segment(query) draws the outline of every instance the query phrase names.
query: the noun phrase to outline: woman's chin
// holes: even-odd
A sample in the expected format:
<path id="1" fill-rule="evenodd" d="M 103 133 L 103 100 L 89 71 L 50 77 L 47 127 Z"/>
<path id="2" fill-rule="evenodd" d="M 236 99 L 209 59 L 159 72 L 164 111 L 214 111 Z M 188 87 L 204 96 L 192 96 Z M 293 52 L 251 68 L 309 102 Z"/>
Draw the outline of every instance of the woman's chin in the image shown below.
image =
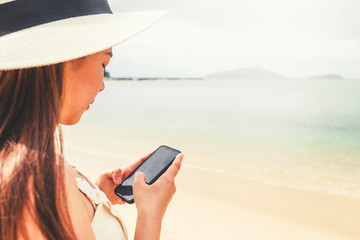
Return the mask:
<path id="1" fill-rule="evenodd" d="M 60 122 L 60 124 L 65 125 L 74 125 L 79 122 L 81 118 L 83 113 L 79 116 L 73 117 L 72 118 L 62 119 Z"/>
<path id="2" fill-rule="evenodd" d="M 79 122 L 81 118 L 85 111 L 86 111 L 90 108 L 90 104 L 85 107 L 81 107 L 83 108 L 76 110 L 78 111 L 69 112 L 62 112 L 63 114 L 60 118 L 60 124 L 65 125 L 74 125 Z"/>

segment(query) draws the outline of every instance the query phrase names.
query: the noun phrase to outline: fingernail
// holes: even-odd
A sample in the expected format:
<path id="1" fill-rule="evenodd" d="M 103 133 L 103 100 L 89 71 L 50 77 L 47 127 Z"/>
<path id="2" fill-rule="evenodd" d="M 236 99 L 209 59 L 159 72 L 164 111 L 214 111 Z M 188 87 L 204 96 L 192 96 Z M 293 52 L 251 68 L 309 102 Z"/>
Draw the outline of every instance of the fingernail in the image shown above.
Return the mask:
<path id="1" fill-rule="evenodd" d="M 122 179 L 119 175 L 117 178 L 116 176 L 116 181 L 119 182 L 121 182 Z"/>

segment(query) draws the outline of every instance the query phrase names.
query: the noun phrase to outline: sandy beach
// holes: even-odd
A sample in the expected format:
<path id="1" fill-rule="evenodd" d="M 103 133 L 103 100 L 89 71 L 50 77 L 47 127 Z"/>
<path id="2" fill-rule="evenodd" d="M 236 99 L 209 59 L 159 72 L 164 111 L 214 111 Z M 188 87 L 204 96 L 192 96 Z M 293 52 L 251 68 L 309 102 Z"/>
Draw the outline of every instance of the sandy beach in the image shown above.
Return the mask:
<path id="1" fill-rule="evenodd" d="M 164 218 L 162 229 L 162 239 L 246 239 L 250 240 L 261 239 L 300 239 L 333 240 L 360 239 L 360 198 L 312 191 L 304 191 L 285 187 L 268 185 L 218 173 L 206 172 L 186 167 L 186 158 L 185 163 L 176 180 L 177 190 Z M 118 206 L 119 211 L 123 217 L 129 231 L 130 239 L 133 239 L 136 219 L 136 210 L 135 205 L 128 205 Z M 95 159 L 89 159 L 93 164 L 80 165 L 75 162 L 71 162 L 88 174 L 94 180 L 100 171 L 106 170 L 100 166 L 95 169 L 94 164 Z"/>

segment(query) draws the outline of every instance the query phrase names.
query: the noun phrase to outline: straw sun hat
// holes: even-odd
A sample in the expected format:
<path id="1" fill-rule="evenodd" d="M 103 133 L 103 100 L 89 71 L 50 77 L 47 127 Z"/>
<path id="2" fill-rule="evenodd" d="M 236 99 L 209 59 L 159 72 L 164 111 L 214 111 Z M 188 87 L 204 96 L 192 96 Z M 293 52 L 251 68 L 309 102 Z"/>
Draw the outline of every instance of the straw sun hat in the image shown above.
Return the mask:
<path id="1" fill-rule="evenodd" d="M 112 14 L 111 10 L 106 0 L 0 0 L 0 70 L 4 70 L 35 67 L 67 61 L 81 57 L 104 50 L 127 40 L 150 26 L 168 13 L 167 11 L 133 12 L 116 14 Z"/>

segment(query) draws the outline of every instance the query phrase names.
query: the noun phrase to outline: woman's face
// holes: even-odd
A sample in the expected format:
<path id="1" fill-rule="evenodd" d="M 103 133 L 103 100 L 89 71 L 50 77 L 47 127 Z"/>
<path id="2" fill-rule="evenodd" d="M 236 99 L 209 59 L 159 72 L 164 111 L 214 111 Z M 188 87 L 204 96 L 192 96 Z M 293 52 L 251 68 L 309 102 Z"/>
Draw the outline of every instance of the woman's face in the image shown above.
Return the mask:
<path id="1" fill-rule="evenodd" d="M 112 48 L 87 56 L 84 58 L 74 60 L 66 62 L 64 68 L 64 79 L 63 100 L 60 121 L 61 124 L 68 125 L 76 124 L 80 119 L 82 115 L 94 101 L 96 96 L 99 92 L 104 90 L 105 86 L 103 81 L 104 67 L 107 66 L 112 56 Z"/>

